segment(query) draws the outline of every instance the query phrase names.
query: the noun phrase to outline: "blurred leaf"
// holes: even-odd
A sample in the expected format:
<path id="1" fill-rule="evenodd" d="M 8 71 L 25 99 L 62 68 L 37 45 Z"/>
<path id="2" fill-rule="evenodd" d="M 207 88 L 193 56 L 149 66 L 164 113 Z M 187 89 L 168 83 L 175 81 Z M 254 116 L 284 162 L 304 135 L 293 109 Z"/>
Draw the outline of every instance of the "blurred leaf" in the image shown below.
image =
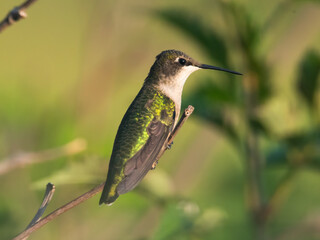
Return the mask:
<path id="1" fill-rule="evenodd" d="M 206 83 L 194 90 L 192 94 L 185 99 L 184 102 L 193 105 L 196 109 L 194 113 L 201 118 L 213 124 L 230 137 L 234 141 L 238 138 L 237 134 L 234 129 L 232 124 L 232 120 L 227 112 L 228 108 L 237 104 L 236 97 L 229 93 L 224 88 L 220 87 L 209 81 L 206 82 Z"/>
<path id="2" fill-rule="evenodd" d="M 196 217 L 199 213 L 199 209 L 197 205 L 191 202 L 182 201 L 177 204 L 169 204 L 162 217 L 161 221 L 155 234 L 152 239 L 156 240 L 169 239 L 190 239 L 190 231 L 191 231 Z"/>
<path id="3" fill-rule="evenodd" d="M 258 132 L 262 133 L 266 135 L 268 135 L 269 131 L 262 121 L 257 117 L 253 117 L 252 115 L 252 118 L 248 121 L 250 121 L 250 125 L 252 128 L 253 129 Z"/>
<path id="4" fill-rule="evenodd" d="M 299 71 L 297 81 L 297 90 L 306 101 L 310 107 L 313 107 L 315 103 L 315 96 L 317 89 L 318 82 L 320 70 L 320 55 L 313 51 L 308 51 L 302 60 L 299 67 Z"/>
<path id="5" fill-rule="evenodd" d="M 203 49 L 205 53 L 209 55 L 212 59 L 222 66 L 228 66 L 227 56 L 227 52 L 225 44 L 222 37 L 221 37 L 210 27 L 208 23 L 204 23 L 200 21 L 199 17 L 195 16 L 192 12 L 178 10 L 176 9 L 166 9 L 155 12 L 161 18 L 179 29 L 189 37 L 197 42 Z"/>
<path id="6" fill-rule="evenodd" d="M 297 5 L 295 4 L 311 2 L 320 4 L 320 1 L 318 0 L 281 0 L 275 7 L 271 13 L 268 18 L 265 22 L 265 24 L 263 28 L 264 29 L 263 32 L 265 32 L 275 26 L 279 24 L 279 20 L 284 18 L 285 17 L 286 17 L 285 13 L 290 13 L 292 12 L 291 8 Z"/>
<path id="7" fill-rule="evenodd" d="M 305 146 L 311 143 L 314 144 L 320 144 L 320 130 L 318 127 L 317 129 L 313 129 L 310 131 L 308 131 L 300 133 L 293 134 L 284 138 L 284 141 L 290 146 L 294 148 L 301 147 Z"/>
<path id="8" fill-rule="evenodd" d="M 292 8 L 296 6 L 297 4 L 302 3 L 312 2 L 316 3 L 320 3 L 319 0 L 281 0 L 275 7 L 271 13 L 268 18 L 265 22 L 263 29 L 263 32 L 265 32 L 270 29 L 271 29 L 279 24 L 280 20 L 284 19 L 286 17 L 286 13 L 292 13 Z"/>
<path id="9" fill-rule="evenodd" d="M 234 23 L 236 27 L 237 35 L 238 40 L 241 48 L 249 55 L 253 55 L 254 54 L 256 49 L 259 45 L 260 35 L 260 31 L 259 27 L 255 25 L 255 21 L 252 20 L 250 15 L 247 10 L 244 6 L 234 2 L 225 2 L 221 5 L 223 6 L 223 10 L 228 12 Z"/>
<path id="10" fill-rule="evenodd" d="M 289 136 L 281 140 L 282 141 L 268 153 L 266 159 L 268 164 L 278 164 L 287 163 L 294 167 L 299 167 L 301 166 L 315 168 L 320 170 L 320 129 L 317 129 L 311 132 L 306 132 Z"/>
<path id="11" fill-rule="evenodd" d="M 247 76 L 250 76 L 250 87 L 257 92 L 257 101 L 258 99 L 260 104 L 270 97 L 271 93 L 270 76 L 269 78 L 270 69 L 265 60 L 258 55 L 258 49 L 260 45 L 261 31 L 261 27 L 256 25 L 254 21 L 248 12 L 243 6 L 233 2 L 229 3 L 227 2 L 222 4 L 224 11 L 228 12 L 230 17 L 232 21 L 235 26 L 236 35 L 235 40 L 238 44 L 240 49 L 243 54 L 244 65 L 247 69 Z"/>
<path id="12" fill-rule="evenodd" d="M 209 209 L 205 209 L 203 213 L 196 219 L 194 229 L 202 235 L 213 230 L 213 229 L 222 224 L 222 223 L 227 217 L 227 213 L 224 211 L 220 209 L 216 208 L 207 208 Z"/>
<path id="13" fill-rule="evenodd" d="M 270 151 L 266 153 L 266 162 L 267 166 L 282 165 L 287 163 L 288 148 L 289 147 L 284 144 L 280 144 L 280 142 L 277 146 L 273 147 Z"/>
<path id="14" fill-rule="evenodd" d="M 219 208 L 208 208 L 201 211 L 198 205 L 193 202 L 183 200 L 174 204 L 169 204 L 166 209 L 160 221 L 157 231 L 152 239 L 158 240 L 165 239 L 211 239 L 210 234 L 214 230 L 223 223 L 223 222 L 227 217 L 227 213 Z"/>
<path id="15" fill-rule="evenodd" d="M 286 139 L 287 143 L 290 148 L 290 152 L 289 159 L 290 163 L 297 165 L 304 165 L 307 167 L 315 168 L 320 170 L 320 129 L 313 129 L 312 131 L 292 136 Z"/>
<path id="16" fill-rule="evenodd" d="M 275 7 L 265 22 L 263 27 L 262 28 L 264 33 L 266 32 L 274 26 L 277 26 L 279 20 L 285 16 L 284 12 L 286 12 L 292 5 L 293 1 L 291 0 L 282 0 L 284 1 L 280 1 L 280 3 L 275 6 Z"/>
<path id="17" fill-rule="evenodd" d="M 170 178 L 166 172 L 160 169 L 156 169 L 158 170 L 152 172 L 152 174 L 148 174 L 141 183 L 139 187 L 144 188 L 155 196 L 162 198 L 167 198 L 174 195 L 174 191 L 172 179 Z"/>
<path id="18" fill-rule="evenodd" d="M 258 57 L 253 57 L 255 58 L 249 59 L 249 69 L 251 76 L 251 81 L 252 88 L 257 88 L 256 92 L 257 94 L 257 100 L 259 101 L 258 104 L 262 104 L 270 98 L 272 93 L 271 89 L 270 78 L 270 70 L 266 63 L 261 59 L 258 59 Z"/>
<path id="19" fill-rule="evenodd" d="M 13 236 L 17 234 L 12 226 L 20 225 L 19 224 L 19 222 L 14 218 L 14 214 L 12 214 L 16 211 L 17 207 L 12 205 L 14 201 L 5 200 L 5 199 L 1 197 L 0 200 L 0 231 L 1 239 L 12 239 Z"/>
<path id="20" fill-rule="evenodd" d="M 95 174 L 97 170 L 98 158 L 88 157 L 83 161 L 72 162 L 64 168 L 59 171 L 57 171 L 50 176 L 48 176 L 37 181 L 32 184 L 32 187 L 36 189 L 42 189 L 48 182 L 52 182 L 56 185 L 71 184 L 84 184 L 95 183 L 100 180 L 99 174 Z"/>
<path id="21" fill-rule="evenodd" d="M 212 79 L 208 78 L 210 79 L 206 79 L 199 81 L 199 87 L 196 88 L 198 89 L 193 90 L 192 94 L 189 98 L 189 99 L 193 99 L 210 102 L 210 104 L 223 104 L 237 106 L 241 104 L 238 100 L 236 94 L 231 91 L 228 88 L 228 86 L 223 86 L 218 85 L 212 81 Z"/>

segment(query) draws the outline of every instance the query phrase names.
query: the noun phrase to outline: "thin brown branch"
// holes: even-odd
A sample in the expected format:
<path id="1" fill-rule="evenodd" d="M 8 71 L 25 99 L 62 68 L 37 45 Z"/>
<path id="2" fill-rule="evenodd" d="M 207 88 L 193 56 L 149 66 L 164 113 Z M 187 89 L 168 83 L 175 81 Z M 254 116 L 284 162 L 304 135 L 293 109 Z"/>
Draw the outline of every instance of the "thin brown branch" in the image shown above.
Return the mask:
<path id="1" fill-rule="evenodd" d="M 4 174 L 16 168 L 17 168 L 36 163 L 48 161 L 56 159 L 60 157 L 73 155 L 79 153 L 83 151 L 87 148 L 87 144 L 85 139 L 78 138 L 62 146 L 52 149 L 45 150 L 38 152 L 32 153 L 21 153 L 15 156 L 4 159 L 0 161 L 0 175 Z"/>
<path id="2" fill-rule="evenodd" d="M 27 0 L 20 5 L 21 6 L 14 7 L 0 23 L 0 32 L 1 32 L 6 28 L 19 20 L 27 17 L 27 15 L 25 11 L 27 8 L 35 2 L 38 0 Z"/>
<path id="3" fill-rule="evenodd" d="M 170 135 L 168 139 L 167 147 L 159 154 L 155 162 L 152 166 L 152 169 L 156 169 L 155 168 L 158 163 L 158 160 L 162 157 L 166 150 L 170 148 L 169 146 L 172 144 L 173 140 L 181 128 L 182 126 L 189 117 L 193 112 L 194 111 L 194 107 L 190 105 L 184 110 L 184 111 L 183 115 L 181 117 L 178 122 L 173 131 Z"/>
<path id="4" fill-rule="evenodd" d="M 68 203 L 52 212 L 44 218 L 37 222 L 32 226 L 21 233 L 12 240 L 22 240 L 29 236 L 31 233 L 37 230 L 60 215 L 66 212 L 92 197 L 101 192 L 104 186 L 104 183 L 101 183 L 101 184 L 87 192 Z"/>
<path id="5" fill-rule="evenodd" d="M 184 112 L 176 126 L 169 138 L 168 140 L 168 144 L 170 144 L 174 141 L 173 140 L 184 123 L 189 117 L 193 112 L 194 111 L 194 107 L 190 105 L 184 110 Z"/>
<path id="6" fill-rule="evenodd" d="M 60 215 L 66 212 L 97 194 L 102 191 L 103 188 L 105 183 L 104 182 L 87 192 L 73 200 L 49 214 L 44 218 L 35 223 L 29 228 L 28 228 L 13 239 L 14 240 L 22 240 L 26 238 L 33 232 L 37 230 Z M 185 109 L 184 113 L 181 117 L 169 140 L 169 143 L 171 143 L 184 123 L 192 113 L 194 109 L 193 106 L 189 105 L 187 109 Z"/>

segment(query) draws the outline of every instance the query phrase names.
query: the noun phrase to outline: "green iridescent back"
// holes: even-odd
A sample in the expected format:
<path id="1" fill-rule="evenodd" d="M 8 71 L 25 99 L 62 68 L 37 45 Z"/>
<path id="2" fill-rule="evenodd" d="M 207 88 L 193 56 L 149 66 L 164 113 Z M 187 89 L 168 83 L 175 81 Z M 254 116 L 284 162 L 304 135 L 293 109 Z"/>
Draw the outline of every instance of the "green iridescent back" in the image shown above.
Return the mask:
<path id="1" fill-rule="evenodd" d="M 109 169 L 106 185 L 108 198 L 117 197 L 116 189 L 120 182 L 125 178 L 124 167 L 128 160 L 132 158 L 147 142 L 149 138 L 148 127 L 151 121 L 157 120 L 169 127 L 171 131 L 174 124 L 175 106 L 174 102 L 155 88 L 146 84 L 145 84 L 140 91 L 130 106 L 120 124 L 114 144 L 112 155 L 110 160 Z"/>

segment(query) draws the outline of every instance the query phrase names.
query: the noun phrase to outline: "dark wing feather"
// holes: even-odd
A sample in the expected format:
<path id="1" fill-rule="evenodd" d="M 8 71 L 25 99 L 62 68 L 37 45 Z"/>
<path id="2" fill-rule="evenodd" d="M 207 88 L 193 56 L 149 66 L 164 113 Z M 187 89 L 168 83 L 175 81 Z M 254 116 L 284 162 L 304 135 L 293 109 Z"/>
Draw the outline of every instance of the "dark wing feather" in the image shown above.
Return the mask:
<path id="1" fill-rule="evenodd" d="M 123 194 L 131 190 L 138 184 L 151 168 L 153 164 L 157 159 L 157 155 L 164 150 L 169 134 L 171 130 L 172 126 L 168 126 L 162 123 L 154 118 L 149 124 L 147 129 L 149 137 L 145 145 L 126 163 L 124 171 L 125 177 L 119 184 L 117 188 L 118 194 Z"/>

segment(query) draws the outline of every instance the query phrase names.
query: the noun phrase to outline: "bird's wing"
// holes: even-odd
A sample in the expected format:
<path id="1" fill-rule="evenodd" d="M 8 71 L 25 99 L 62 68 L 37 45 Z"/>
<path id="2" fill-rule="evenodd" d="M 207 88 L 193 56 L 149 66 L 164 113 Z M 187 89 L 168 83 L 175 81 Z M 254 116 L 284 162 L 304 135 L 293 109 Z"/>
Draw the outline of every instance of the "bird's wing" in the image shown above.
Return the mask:
<path id="1" fill-rule="evenodd" d="M 174 125 L 175 119 L 175 105 L 173 101 L 161 93 L 153 89 L 143 87 L 133 102 L 130 106 L 120 124 L 115 141 L 113 151 L 111 156 L 107 178 L 100 200 L 100 204 L 105 203 L 110 204 L 116 200 L 118 196 L 132 190 L 138 184 L 151 168 L 153 164 L 166 145 L 168 137 Z"/>
<path id="2" fill-rule="evenodd" d="M 169 135 L 171 131 L 172 125 L 168 126 L 155 118 L 148 124 L 147 130 L 149 137 L 145 144 L 133 157 L 129 159 L 125 165 L 124 172 L 125 177 L 119 184 L 117 188 L 118 194 L 123 194 L 131 190 L 138 184 L 151 168 L 153 164 L 157 159 L 160 152 L 164 150 Z"/>

